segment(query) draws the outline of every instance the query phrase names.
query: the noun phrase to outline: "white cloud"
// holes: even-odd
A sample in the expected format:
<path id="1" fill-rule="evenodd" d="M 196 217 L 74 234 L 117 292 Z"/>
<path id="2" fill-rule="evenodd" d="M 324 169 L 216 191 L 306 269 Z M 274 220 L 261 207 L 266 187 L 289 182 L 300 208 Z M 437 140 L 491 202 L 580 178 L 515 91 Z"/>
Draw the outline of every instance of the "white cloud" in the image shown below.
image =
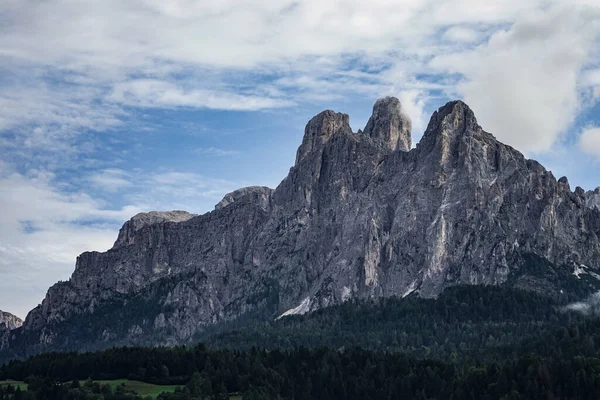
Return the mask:
<path id="1" fill-rule="evenodd" d="M 462 42 L 471 43 L 477 41 L 480 35 L 477 31 L 471 28 L 466 27 L 462 26 L 453 26 L 444 32 L 443 38 L 448 41 L 455 42 Z"/>
<path id="2" fill-rule="evenodd" d="M 92 174 L 89 178 L 90 183 L 94 186 L 99 188 L 106 192 L 113 193 L 117 191 L 121 190 L 132 185 L 132 182 L 130 182 L 128 174 L 125 171 L 117 169 L 105 169 Z"/>
<path id="3" fill-rule="evenodd" d="M 600 159 L 600 127 L 589 127 L 583 130 L 579 138 L 579 145 L 581 150 L 586 153 L 594 156 Z"/>
<path id="4" fill-rule="evenodd" d="M 152 79 L 138 79 L 116 84 L 107 100 L 131 106 L 168 108 L 173 107 L 183 107 L 206 108 L 228 110 L 244 110 L 248 111 L 290 106 L 295 104 L 288 100 L 283 100 L 253 95 L 248 95 L 229 92 L 225 90 L 187 89 L 178 87 L 171 83 Z"/>
<path id="5" fill-rule="evenodd" d="M 585 71 L 583 75 L 581 80 L 583 85 L 590 86 L 600 86 L 600 68 L 596 69 L 593 69 Z"/>
<path id="6" fill-rule="evenodd" d="M 458 83 L 454 91 L 460 93 L 473 108 L 483 128 L 493 133 L 501 140 L 525 152 L 548 151 L 570 125 L 577 114 L 580 102 L 577 84 L 578 74 L 587 62 L 588 55 L 598 33 L 598 26 L 594 21 L 599 15 L 592 10 L 572 9 L 558 7 L 546 12 L 525 13 L 509 30 L 496 32 L 487 43 L 472 51 L 436 57 L 430 65 L 441 71 L 457 72 L 464 75 L 465 80 Z"/>
<path id="7" fill-rule="evenodd" d="M 95 87 L 69 86 L 58 85 L 50 86 L 41 82 L 36 85 L 24 85 L 13 83 L 9 85 L 0 86 L 0 131 L 19 132 L 23 139 L 16 144 L 28 147 L 37 148 L 42 148 L 59 143 L 83 129 L 100 130 L 106 130 L 121 124 L 119 117 L 125 113 L 121 110 L 108 103 L 99 108 L 97 102 L 102 90 Z M 18 79 L 26 80 L 25 76 Z"/>
<path id="8" fill-rule="evenodd" d="M 424 131 L 426 122 L 424 110 L 426 97 L 425 91 L 419 90 L 406 90 L 401 92 L 397 95 L 402 105 L 402 107 L 410 118 L 412 122 L 412 129 L 413 147 L 415 146 Z"/>
<path id="9" fill-rule="evenodd" d="M 578 302 L 574 302 L 562 307 L 562 312 L 571 311 L 580 313 L 586 316 L 596 316 L 600 314 L 600 292 L 597 292 L 590 295 L 583 301 Z"/>

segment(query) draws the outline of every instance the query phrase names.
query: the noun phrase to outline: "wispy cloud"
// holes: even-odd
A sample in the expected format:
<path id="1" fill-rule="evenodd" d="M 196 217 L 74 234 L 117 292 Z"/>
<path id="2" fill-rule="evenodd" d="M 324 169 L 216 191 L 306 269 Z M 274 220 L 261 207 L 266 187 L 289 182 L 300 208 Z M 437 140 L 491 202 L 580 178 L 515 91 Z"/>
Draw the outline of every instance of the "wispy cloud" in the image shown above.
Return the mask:
<path id="1" fill-rule="evenodd" d="M 112 92 L 106 100 L 129 106 L 161 108 L 178 107 L 208 108 L 213 109 L 251 111 L 272 108 L 288 107 L 294 105 L 293 101 L 256 95 L 231 92 L 225 89 L 221 90 L 198 89 L 178 87 L 170 82 L 153 79 L 136 79 L 114 85 Z"/>
<path id="2" fill-rule="evenodd" d="M 584 301 L 571 303 L 563 307 L 563 311 L 571 311 L 580 313 L 587 316 L 596 316 L 600 315 L 600 291 L 591 295 L 586 299 Z"/>
<path id="3" fill-rule="evenodd" d="M 106 169 L 93 173 L 89 178 L 89 180 L 93 186 L 97 187 L 106 192 L 112 193 L 128 187 L 132 185 L 132 183 L 129 179 L 129 174 L 125 171 L 112 168 L 114 169 Z"/>
<path id="4" fill-rule="evenodd" d="M 203 147 L 193 150 L 194 153 L 202 155 L 225 157 L 236 156 L 240 154 L 240 152 L 235 150 L 227 150 L 210 146 L 212 147 Z"/>

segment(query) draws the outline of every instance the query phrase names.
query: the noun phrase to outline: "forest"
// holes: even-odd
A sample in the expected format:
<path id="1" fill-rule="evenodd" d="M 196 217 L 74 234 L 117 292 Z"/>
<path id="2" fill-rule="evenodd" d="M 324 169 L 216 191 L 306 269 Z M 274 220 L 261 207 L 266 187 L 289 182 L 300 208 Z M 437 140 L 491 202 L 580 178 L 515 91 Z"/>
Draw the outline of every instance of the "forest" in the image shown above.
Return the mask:
<path id="1" fill-rule="evenodd" d="M 476 286 L 450 288 L 436 299 L 394 298 L 369 301 L 353 301 L 303 316 L 295 316 L 275 321 L 228 327 L 205 335 L 202 344 L 185 347 L 123 347 L 88 353 L 48 353 L 5 364 L 0 369 L 0 380 L 12 379 L 29 383 L 27 391 L 6 386 L 0 389 L 0 399 L 132 399 L 140 396 L 123 388 L 109 388 L 93 381 L 125 378 L 163 385 L 179 385 L 175 391 L 158 395 L 158 399 L 227 399 L 233 393 L 249 399 L 600 399 L 600 319 L 564 311 L 564 299 L 550 299 L 534 293 L 505 288 Z"/>

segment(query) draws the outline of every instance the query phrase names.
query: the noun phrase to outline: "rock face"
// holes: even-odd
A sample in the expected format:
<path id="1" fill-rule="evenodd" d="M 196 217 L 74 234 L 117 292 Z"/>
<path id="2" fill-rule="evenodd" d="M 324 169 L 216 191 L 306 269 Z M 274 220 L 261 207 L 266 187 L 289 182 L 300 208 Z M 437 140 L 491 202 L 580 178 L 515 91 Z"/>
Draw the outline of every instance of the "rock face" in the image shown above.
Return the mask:
<path id="1" fill-rule="evenodd" d="M 8 348 L 11 334 L 11 331 L 18 328 L 22 326 L 23 322 L 20 318 L 12 314 L 0 310 L 0 352 Z"/>
<path id="2" fill-rule="evenodd" d="M 364 130 L 364 133 L 381 142 L 390 150 L 395 150 L 410 151 L 412 143 L 411 135 L 412 125 L 411 121 L 404 111 L 398 99 L 394 97 L 387 97 L 377 100 L 373 108 L 373 112 Z"/>
<path id="3" fill-rule="evenodd" d="M 181 222 L 186 221 L 197 215 L 195 214 L 191 214 L 185 211 L 169 211 L 167 212 L 157 212 L 139 213 L 126 222 L 120 230 L 116 241 L 113 247 L 119 247 L 129 245 L 135 243 L 136 232 L 146 226 L 166 222 Z"/>
<path id="4" fill-rule="evenodd" d="M 508 285 L 553 294 L 579 285 L 589 292 L 600 286 L 600 212 L 593 195 L 578 188 L 572 192 L 566 179 L 557 180 L 549 171 L 481 129 L 468 106 L 460 101 L 450 102 L 434 113 L 420 142 L 411 150 L 410 123 L 396 98 L 379 99 L 363 132 L 352 132 L 348 115 L 326 110 L 309 121 L 293 167 L 278 188 L 250 187 L 227 194 L 212 212 L 197 216 L 181 212 L 140 214 L 124 225 L 113 248 L 104 253 L 90 252 L 79 255 L 71 280 L 53 285 L 42 303 L 28 314 L 23 329 L 16 330 L 3 357 L 18 357 L 48 349 L 93 349 L 118 344 L 172 344 L 188 342 L 208 326 L 242 317 L 269 318 L 309 311 L 355 298 L 416 295 L 434 297 L 448 286 L 460 284 Z"/>
<path id="5" fill-rule="evenodd" d="M 4 329 L 11 330 L 18 328 L 22 326 L 23 322 L 20 318 L 10 313 L 6 312 L 0 310 L 0 330 Z"/>
<path id="6" fill-rule="evenodd" d="M 586 205 L 590 208 L 596 208 L 600 209 L 600 187 L 597 187 L 594 191 L 590 191 L 586 193 Z"/>

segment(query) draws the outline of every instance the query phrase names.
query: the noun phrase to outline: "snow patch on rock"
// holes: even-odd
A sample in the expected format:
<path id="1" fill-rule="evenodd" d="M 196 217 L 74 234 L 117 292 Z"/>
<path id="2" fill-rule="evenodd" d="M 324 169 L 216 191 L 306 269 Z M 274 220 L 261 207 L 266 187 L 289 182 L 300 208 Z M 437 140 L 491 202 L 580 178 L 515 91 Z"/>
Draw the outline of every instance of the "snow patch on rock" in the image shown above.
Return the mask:
<path id="1" fill-rule="evenodd" d="M 580 275 L 583 274 L 587 273 L 587 271 L 585 271 L 585 268 L 588 268 L 584 265 L 582 264 L 578 266 L 576 265 L 574 269 L 573 275 L 580 279 Z"/>
<path id="2" fill-rule="evenodd" d="M 275 319 L 278 320 L 286 316 L 295 315 L 301 315 L 307 313 L 310 309 L 311 301 L 310 297 L 307 297 L 296 307 L 288 310 Z"/>
<path id="3" fill-rule="evenodd" d="M 402 298 L 406 297 L 407 296 L 416 290 L 417 286 L 417 280 L 414 280 L 409 286 L 406 291 L 402 294 Z"/>

